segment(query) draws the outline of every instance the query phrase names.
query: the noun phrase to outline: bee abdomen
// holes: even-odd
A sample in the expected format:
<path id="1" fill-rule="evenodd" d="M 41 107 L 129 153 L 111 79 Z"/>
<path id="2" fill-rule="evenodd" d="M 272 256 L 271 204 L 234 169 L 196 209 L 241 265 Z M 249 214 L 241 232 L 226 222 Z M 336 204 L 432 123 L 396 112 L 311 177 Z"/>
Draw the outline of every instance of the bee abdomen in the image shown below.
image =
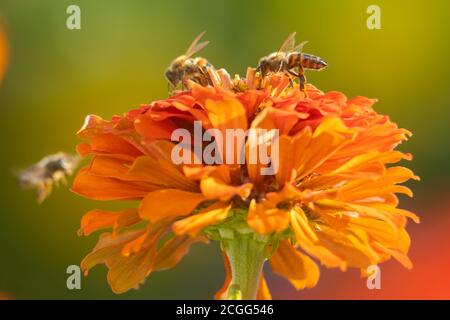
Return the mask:
<path id="1" fill-rule="evenodd" d="M 322 58 L 309 54 L 302 54 L 302 66 L 307 69 L 320 70 L 326 67 L 328 65 L 327 64 Z"/>

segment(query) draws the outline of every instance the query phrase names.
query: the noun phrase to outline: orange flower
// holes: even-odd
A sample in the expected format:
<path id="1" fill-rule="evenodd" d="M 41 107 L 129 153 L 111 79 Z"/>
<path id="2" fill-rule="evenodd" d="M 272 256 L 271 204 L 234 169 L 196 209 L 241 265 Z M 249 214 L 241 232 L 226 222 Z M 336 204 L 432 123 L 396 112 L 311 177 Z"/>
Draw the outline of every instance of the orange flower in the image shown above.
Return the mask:
<path id="1" fill-rule="evenodd" d="M 4 74 L 6 70 L 8 59 L 8 44 L 7 40 L 6 35 L 0 21 L 0 84 L 3 79 Z"/>
<path id="2" fill-rule="evenodd" d="M 269 259 L 273 271 L 289 280 L 296 289 L 313 288 L 319 279 L 318 262 L 327 267 L 345 270 L 349 267 L 364 268 L 385 261 L 392 257 L 409 269 L 412 265 L 407 256 L 410 240 L 405 228 L 407 218 L 419 222 L 414 213 L 398 208 L 397 192 L 412 196 L 411 190 L 400 184 L 409 179 L 418 179 L 409 169 L 391 165 L 403 160 L 411 160 L 411 155 L 393 150 L 411 134 L 372 109 L 375 100 L 362 97 L 348 99 L 340 92 L 323 93 L 309 84 L 304 94 L 284 76 L 276 75 L 261 80 L 250 69 L 246 78 L 214 82 L 214 87 L 204 87 L 191 83 L 191 89 L 141 107 L 106 121 L 96 116 L 88 116 L 78 135 L 88 140 L 78 146 L 79 154 L 92 156 L 91 164 L 79 171 L 71 190 L 79 194 L 97 200 L 137 200 L 139 206 L 115 213 L 97 209 L 89 212 L 82 218 L 80 234 L 87 235 L 100 229 L 111 228 L 111 233 L 102 234 L 95 248 L 81 263 L 86 272 L 96 264 L 103 263 L 109 268 L 108 280 L 114 292 L 120 293 L 136 287 L 153 271 L 175 267 L 194 242 L 221 241 L 228 278 L 216 298 L 270 299 L 268 287 L 261 273 L 264 262 Z M 251 163 L 210 165 L 203 162 L 190 164 L 175 164 L 171 157 L 176 145 L 170 140 L 173 129 L 182 128 L 192 133 L 195 121 L 201 121 L 203 131 L 213 128 L 225 136 L 226 129 L 278 129 L 278 171 L 271 175 L 262 175 L 260 169 L 266 165 L 261 162 Z M 236 158 L 236 150 L 230 151 L 225 140 L 219 151 L 221 158 Z M 184 146 L 191 160 L 198 159 L 191 141 Z"/>

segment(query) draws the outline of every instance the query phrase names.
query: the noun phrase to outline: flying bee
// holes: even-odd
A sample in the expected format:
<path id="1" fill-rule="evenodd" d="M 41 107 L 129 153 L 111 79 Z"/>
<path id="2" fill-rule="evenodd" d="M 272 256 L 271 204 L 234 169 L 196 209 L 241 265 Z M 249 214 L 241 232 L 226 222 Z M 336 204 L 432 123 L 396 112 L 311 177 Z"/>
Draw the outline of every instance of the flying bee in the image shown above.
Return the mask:
<path id="1" fill-rule="evenodd" d="M 203 32 L 196 37 L 189 47 L 186 53 L 174 59 L 165 72 L 165 76 L 169 82 L 169 86 L 172 85 L 175 89 L 181 84 L 183 87 L 187 80 L 191 80 L 204 86 L 213 85 L 208 71 L 210 69 L 214 70 L 214 68 L 205 58 L 199 57 L 192 58 L 192 56 L 204 48 L 209 42 L 209 41 L 198 43 L 203 36 L 205 32 Z"/>
<path id="2" fill-rule="evenodd" d="M 66 177 L 72 175 L 79 163 L 80 159 L 78 155 L 73 155 L 62 152 L 58 152 L 58 153 L 46 156 L 36 163 L 24 170 L 18 172 L 17 177 L 19 186 L 25 190 L 32 189 L 36 189 L 36 194 L 38 203 L 42 203 L 45 199 L 51 193 L 53 185 L 59 186 L 60 182 L 66 183 Z"/>
<path id="3" fill-rule="evenodd" d="M 327 64 L 322 58 L 309 54 L 303 52 L 303 46 L 308 42 L 305 41 L 296 46 L 295 43 L 295 32 L 292 32 L 283 43 L 278 51 L 271 54 L 260 59 L 257 69 L 264 78 L 267 74 L 281 72 L 285 73 L 289 76 L 293 76 L 299 79 L 300 89 L 304 91 L 306 80 L 304 73 L 305 69 L 315 70 L 319 71 L 325 68 Z M 293 71 L 297 68 L 297 72 Z"/>

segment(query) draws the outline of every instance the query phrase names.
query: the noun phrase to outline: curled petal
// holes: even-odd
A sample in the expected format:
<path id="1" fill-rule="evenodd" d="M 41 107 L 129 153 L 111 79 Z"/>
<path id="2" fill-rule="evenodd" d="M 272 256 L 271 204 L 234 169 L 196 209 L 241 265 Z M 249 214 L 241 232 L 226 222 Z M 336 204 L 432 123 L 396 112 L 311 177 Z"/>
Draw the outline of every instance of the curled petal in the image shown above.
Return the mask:
<path id="1" fill-rule="evenodd" d="M 228 215 L 231 205 L 224 203 L 219 202 L 212 205 L 189 217 L 178 221 L 173 224 L 173 229 L 175 233 L 179 235 L 184 234 L 188 234 L 194 236 L 205 227 L 216 224 L 225 219 Z"/>
<path id="2" fill-rule="evenodd" d="M 135 224 L 141 220 L 138 213 L 136 209 L 128 209 L 122 211 L 114 212 L 102 210 L 92 210 L 86 213 L 83 217 L 81 221 L 81 226 L 78 232 L 80 236 L 81 235 L 87 236 L 93 232 L 105 228 L 113 228 L 113 235 L 120 228 L 129 226 Z"/>
<path id="3" fill-rule="evenodd" d="M 253 185 L 252 183 L 248 183 L 238 186 L 234 186 L 226 184 L 221 181 L 213 177 L 208 177 L 201 180 L 200 184 L 200 188 L 204 196 L 208 199 L 218 199 L 221 201 L 227 201 L 236 195 L 237 195 L 243 199 L 247 198 L 250 194 Z"/>
<path id="4" fill-rule="evenodd" d="M 293 247 L 287 240 L 280 241 L 280 244 L 276 251 L 270 260 L 273 271 L 278 274 L 288 279 L 297 290 L 314 287 L 317 283 L 320 275 L 318 266 L 308 257 Z"/>

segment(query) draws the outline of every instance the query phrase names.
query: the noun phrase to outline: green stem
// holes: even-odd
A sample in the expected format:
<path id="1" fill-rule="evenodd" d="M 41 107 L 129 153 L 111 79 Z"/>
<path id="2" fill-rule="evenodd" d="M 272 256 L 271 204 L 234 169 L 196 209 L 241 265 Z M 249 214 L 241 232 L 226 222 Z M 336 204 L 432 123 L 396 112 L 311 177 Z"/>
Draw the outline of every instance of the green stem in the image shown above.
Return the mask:
<path id="1" fill-rule="evenodd" d="M 233 239 L 227 240 L 222 242 L 223 247 L 231 265 L 232 277 L 232 282 L 228 292 L 228 299 L 234 299 L 255 300 L 257 294 L 263 266 L 266 259 L 266 248 L 267 242 L 255 239 L 252 234 L 247 234 L 245 235 L 241 235 Z"/>

